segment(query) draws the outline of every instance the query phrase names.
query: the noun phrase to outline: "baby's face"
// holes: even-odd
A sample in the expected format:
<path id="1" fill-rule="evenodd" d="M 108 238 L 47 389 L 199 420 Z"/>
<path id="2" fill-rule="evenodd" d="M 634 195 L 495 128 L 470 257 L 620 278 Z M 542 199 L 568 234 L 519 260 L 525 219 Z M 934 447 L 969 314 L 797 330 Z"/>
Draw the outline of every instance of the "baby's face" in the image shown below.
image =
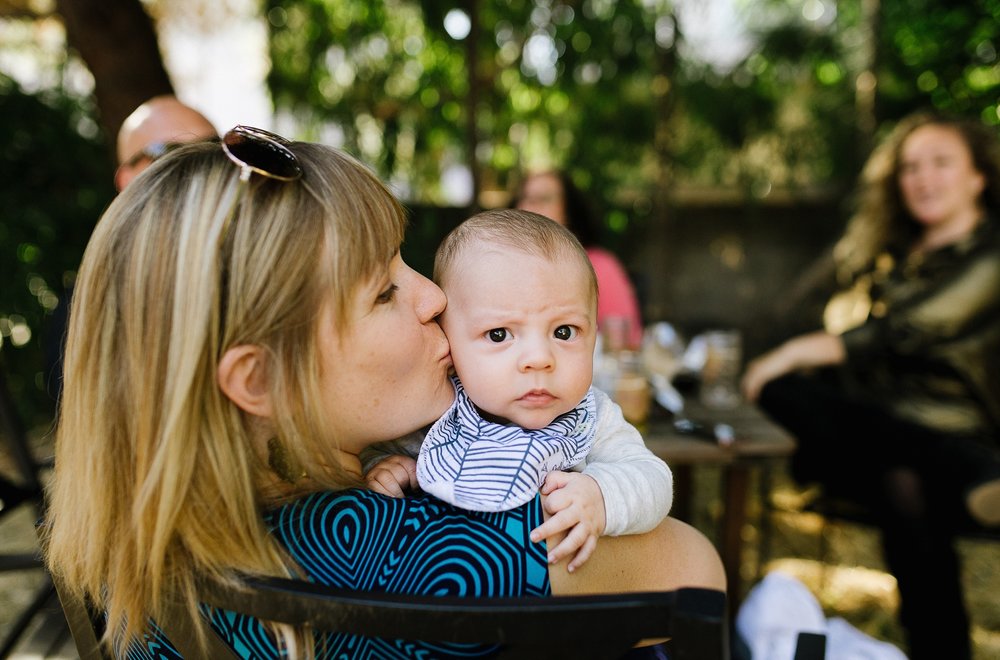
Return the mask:
<path id="1" fill-rule="evenodd" d="M 440 322 L 448 337 L 455 369 L 469 396 L 486 418 L 531 429 L 542 428 L 580 403 L 591 384 L 596 333 L 596 303 L 591 294 L 587 275 L 579 264 L 567 257 L 552 260 L 509 249 L 482 244 L 468 247 L 441 281 L 449 302 Z"/>

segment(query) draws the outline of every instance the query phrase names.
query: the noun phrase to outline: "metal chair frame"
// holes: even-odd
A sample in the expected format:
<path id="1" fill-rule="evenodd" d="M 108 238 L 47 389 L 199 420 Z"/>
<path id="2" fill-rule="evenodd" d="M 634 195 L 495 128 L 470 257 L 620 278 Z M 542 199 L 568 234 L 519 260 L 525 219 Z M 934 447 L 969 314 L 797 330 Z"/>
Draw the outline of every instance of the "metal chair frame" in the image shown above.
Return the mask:
<path id="1" fill-rule="evenodd" d="M 212 584 L 201 588 L 204 603 L 271 621 L 323 630 L 395 639 L 501 645 L 494 657 L 524 659 L 562 657 L 603 659 L 620 658 L 640 640 L 668 637 L 672 660 L 726 660 L 729 656 L 725 595 L 717 590 L 699 589 L 593 596 L 568 596 L 545 598 L 494 598 L 420 597 L 395 594 L 357 592 L 288 579 L 246 577 L 235 588 Z M 110 657 L 99 642 L 104 619 L 85 604 L 65 592 L 56 581 L 60 597 L 82 660 L 103 660 Z M 209 635 L 209 649 L 201 649 L 180 611 L 168 612 L 165 620 L 156 622 L 184 657 L 235 658 L 234 652 L 215 635 Z"/>

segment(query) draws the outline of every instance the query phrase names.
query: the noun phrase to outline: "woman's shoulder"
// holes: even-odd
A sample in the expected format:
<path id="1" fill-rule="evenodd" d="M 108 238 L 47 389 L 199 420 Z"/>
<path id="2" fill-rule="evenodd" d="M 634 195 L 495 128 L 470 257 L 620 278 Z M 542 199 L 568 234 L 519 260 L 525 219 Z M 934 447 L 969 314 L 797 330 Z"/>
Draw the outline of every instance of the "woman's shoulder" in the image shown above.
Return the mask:
<path id="1" fill-rule="evenodd" d="M 361 489 L 347 489 L 336 491 L 323 491 L 310 494 L 270 510 L 265 515 L 265 522 L 280 542 L 288 548 L 323 545 L 335 537 L 353 533 L 356 537 L 376 538 L 393 535 L 418 533 L 424 528 L 463 530 L 484 526 L 502 529 L 513 519 L 521 518 L 526 526 L 541 524 L 542 512 L 536 501 L 516 510 L 492 514 L 462 510 L 427 494 L 419 493 L 396 498 Z"/>
<path id="2" fill-rule="evenodd" d="M 488 513 L 463 511 L 424 493 L 395 499 L 359 488 L 340 491 L 316 492 L 271 510 L 265 517 L 271 532 L 299 568 L 315 581 L 341 587 L 405 592 L 415 590 L 410 580 L 419 574 L 425 585 L 435 582 L 431 577 L 448 565 L 447 556 L 473 554 L 480 557 L 497 559 L 496 565 L 508 565 L 515 561 L 525 569 L 508 587 L 493 586 L 481 593 L 496 595 L 545 594 L 548 588 L 544 544 L 532 544 L 529 539 L 530 531 L 542 523 L 543 516 L 539 498 L 511 511 Z M 420 593 L 436 593 L 435 587 L 416 590 Z"/>
<path id="3" fill-rule="evenodd" d="M 595 268 L 599 266 L 614 266 L 621 267 L 621 263 L 617 256 L 605 248 L 593 245 L 586 248 L 587 254 Z"/>
<path id="4" fill-rule="evenodd" d="M 314 522 L 321 521 L 328 517 L 346 514 L 359 515 L 366 511 L 373 513 L 398 508 L 407 503 L 407 499 L 386 497 L 372 491 L 356 488 L 334 491 L 318 491 L 298 498 L 269 510 L 265 513 L 265 519 L 272 528 L 288 525 L 301 525 L 303 521 L 310 520 Z"/>
<path id="5" fill-rule="evenodd" d="M 938 262 L 963 269 L 973 268 L 978 270 L 980 266 L 995 267 L 1000 259 L 1000 220 L 994 217 L 987 216 L 975 229 L 972 233 L 960 240 L 939 250 L 934 256 Z"/>
<path id="6" fill-rule="evenodd" d="M 631 286 L 626 269 L 618 257 L 606 249 L 598 247 L 588 247 L 586 251 L 599 281 L 603 287 Z"/>
<path id="7" fill-rule="evenodd" d="M 981 244 L 987 246 L 987 249 L 995 252 L 1000 250 L 1000 218 L 993 216 L 987 216 L 976 236 Z"/>

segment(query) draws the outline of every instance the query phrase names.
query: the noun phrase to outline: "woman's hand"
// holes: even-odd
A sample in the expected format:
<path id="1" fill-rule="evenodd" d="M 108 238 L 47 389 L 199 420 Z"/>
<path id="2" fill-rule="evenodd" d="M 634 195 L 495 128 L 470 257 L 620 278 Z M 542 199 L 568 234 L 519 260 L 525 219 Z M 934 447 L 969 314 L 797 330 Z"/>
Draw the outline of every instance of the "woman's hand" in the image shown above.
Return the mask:
<path id="1" fill-rule="evenodd" d="M 373 491 L 391 497 L 403 497 L 405 490 L 417 489 L 418 485 L 416 474 L 416 462 L 412 457 L 401 455 L 392 455 L 381 461 L 371 468 L 366 476 L 367 486 Z"/>
<path id="2" fill-rule="evenodd" d="M 798 369 L 835 365 L 843 362 L 846 358 L 846 350 L 840 336 L 821 331 L 799 336 L 789 340 L 777 348 L 750 362 L 741 381 L 741 389 L 746 400 L 752 402 L 757 400 L 762 389 L 768 382 Z"/>
<path id="3" fill-rule="evenodd" d="M 540 490 L 543 496 L 543 509 L 552 517 L 531 532 L 531 542 L 539 542 L 561 532 L 569 531 L 562 540 L 549 550 L 547 560 L 553 564 L 569 556 L 574 555 L 567 567 L 567 572 L 572 572 L 586 562 L 596 547 L 598 537 L 603 533 L 606 522 L 603 494 L 596 480 L 582 473 L 557 471 L 548 474 Z"/>

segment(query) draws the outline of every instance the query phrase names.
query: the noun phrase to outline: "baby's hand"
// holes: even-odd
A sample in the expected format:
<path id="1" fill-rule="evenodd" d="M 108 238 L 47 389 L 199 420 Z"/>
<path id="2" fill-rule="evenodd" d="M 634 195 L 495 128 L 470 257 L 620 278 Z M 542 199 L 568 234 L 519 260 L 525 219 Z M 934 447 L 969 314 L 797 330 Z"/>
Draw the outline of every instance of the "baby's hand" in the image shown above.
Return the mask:
<path id="1" fill-rule="evenodd" d="M 366 476 L 366 482 L 368 487 L 375 492 L 392 497 L 403 497 L 404 490 L 417 488 L 418 484 L 416 476 L 416 461 L 409 456 L 397 455 L 392 455 L 379 462 L 369 470 Z"/>
<path id="2" fill-rule="evenodd" d="M 543 496 L 543 507 L 551 517 L 531 532 L 531 539 L 534 543 L 558 533 L 571 530 L 555 547 L 550 549 L 547 558 L 551 564 L 576 553 L 566 568 L 571 573 L 589 559 L 597 543 L 597 539 L 605 530 L 606 516 L 603 494 L 597 482 L 590 476 L 573 472 L 552 472 L 547 475 L 540 491 Z"/>

